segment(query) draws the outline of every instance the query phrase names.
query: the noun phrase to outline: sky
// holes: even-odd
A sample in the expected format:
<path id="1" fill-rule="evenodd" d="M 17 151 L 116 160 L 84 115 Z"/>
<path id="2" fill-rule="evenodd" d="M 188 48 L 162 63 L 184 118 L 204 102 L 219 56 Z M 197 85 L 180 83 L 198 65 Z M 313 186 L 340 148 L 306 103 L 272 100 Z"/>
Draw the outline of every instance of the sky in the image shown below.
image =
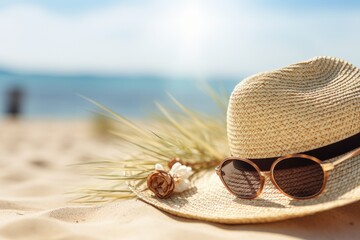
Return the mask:
<path id="1" fill-rule="evenodd" d="M 360 66 L 360 1 L 284 1 L 276 0 L 246 1 L 224 0 L 184 0 L 180 1 L 160 0 L 107 1 L 103 0 L 35 0 L 31 1 L 7 0 L 0 0 L 0 68 L 7 68 L 21 71 L 55 73 L 98 73 L 121 74 L 151 74 L 173 76 L 185 75 L 198 77 L 221 76 L 243 76 L 273 69 L 321 55 L 336 56 Z"/>

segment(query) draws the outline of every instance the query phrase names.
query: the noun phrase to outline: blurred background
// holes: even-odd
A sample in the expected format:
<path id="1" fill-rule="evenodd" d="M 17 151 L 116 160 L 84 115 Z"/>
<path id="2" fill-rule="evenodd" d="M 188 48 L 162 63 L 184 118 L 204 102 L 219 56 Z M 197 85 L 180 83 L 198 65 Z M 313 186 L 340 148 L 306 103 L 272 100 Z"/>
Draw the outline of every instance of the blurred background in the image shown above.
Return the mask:
<path id="1" fill-rule="evenodd" d="M 306 0 L 298 1 L 262 0 L 258 1 L 206 0 L 159 1 L 143 0 L 124 1 L 106 0 L 0 0 L 0 108 L 1 116 L 18 112 L 26 119 L 48 118 L 63 119 L 76 119 L 88 117 L 93 106 L 77 95 L 81 94 L 93 99 L 124 115 L 140 119 L 155 110 L 153 101 L 167 102 L 166 90 L 171 93 L 182 102 L 192 108 L 209 112 L 213 111 L 208 98 L 201 90 L 201 81 L 208 81 L 215 89 L 224 88 L 230 93 L 234 86 L 245 77 L 255 73 L 281 67 L 319 55 L 328 55 L 342 58 L 360 66 L 360 1 L 314 1 Z"/>
<path id="2" fill-rule="evenodd" d="M 167 95 L 168 91 L 187 107 L 208 114 L 219 114 L 218 108 L 203 88 L 205 81 L 216 90 L 230 93 L 241 80 L 253 74 L 278 68 L 321 55 L 337 56 L 360 67 L 360 1 L 260 0 L 241 1 L 237 0 L 118 0 L 0 0 L 0 211 L 6 211 L 6 216 L 0 219 L 0 235 L 13 239 L 23 235 L 29 237 L 44 234 L 46 240 L 51 233 L 68 239 L 80 238 L 70 226 L 54 222 L 53 216 L 65 216 L 68 203 L 74 196 L 66 193 L 75 193 L 84 188 L 113 189 L 112 182 L 107 183 L 89 175 L 103 173 L 99 169 L 123 174 L 121 168 L 110 169 L 89 165 L 78 167 L 74 165 L 109 159 L 114 161 L 129 156 L 137 156 L 133 145 L 124 143 L 120 137 L 109 134 L 109 130 L 129 135 L 130 139 L 141 139 L 124 124 L 119 124 L 93 112 L 99 108 L 79 96 L 90 98 L 127 117 L 145 130 L 175 137 L 180 132 L 170 130 L 163 122 L 146 120 L 147 116 L 160 115 L 153 101 L 157 101 L 168 107 L 173 105 Z M 220 124 L 218 129 L 212 132 L 219 137 L 219 148 L 226 152 L 225 131 Z M 225 120 L 225 112 L 221 113 L 211 120 Z M 91 217 L 91 229 L 99 229 L 99 233 L 104 232 L 103 226 L 96 228 Z M 78 210 L 71 214 L 71 222 L 75 222 Z M 83 210 L 78 218 L 80 224 L 83 220 Z M 27 220 L 23 215 L 31 216 Z"/>

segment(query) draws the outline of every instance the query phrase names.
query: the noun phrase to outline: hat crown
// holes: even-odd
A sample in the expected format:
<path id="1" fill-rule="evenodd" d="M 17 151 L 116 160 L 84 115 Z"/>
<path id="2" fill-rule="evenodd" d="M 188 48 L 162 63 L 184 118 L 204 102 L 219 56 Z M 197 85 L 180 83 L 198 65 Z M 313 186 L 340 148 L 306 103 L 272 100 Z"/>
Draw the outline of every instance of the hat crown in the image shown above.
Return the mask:
<path id="1" fill-rule="evenodd" d="M 228 137 L 231 155 L 250 158 L 264 158 L 282 156 L 289 154 L 303 152 L 330 144 L 341 140 L 360 132 L 360 70 L 349 63 L 338 58 L 326 57 L 318 57 L 313 59 L 288 66 L 278 70 L 257 74 L 245 79 L 236 86 L 231 96 L 228 109 L 227 122 Z"/>

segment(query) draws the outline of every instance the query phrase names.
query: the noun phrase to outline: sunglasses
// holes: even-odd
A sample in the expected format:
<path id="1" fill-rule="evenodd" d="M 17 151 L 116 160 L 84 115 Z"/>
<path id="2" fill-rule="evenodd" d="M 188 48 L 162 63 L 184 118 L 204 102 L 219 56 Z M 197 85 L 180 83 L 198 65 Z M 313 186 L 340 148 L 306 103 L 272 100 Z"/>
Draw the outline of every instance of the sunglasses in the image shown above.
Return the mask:
<path id="1" fill-rule="evenodd" d="M 309 199 L 318 196 L 324 191 L 327 181 L 329 172 L 337 165 L 353 157 L 360 155 L 360 147 L 332 162 L 322 161 L 315 157 L 305 154 L 293 154 L 278 158 L 272 164 L 269 171 L 261 171 L 258 165 L 249 159 L 235 158 L 227 158 L 216 168 L 216 172 L 227 189 L 235 196 L 242 199 L 253 199 L 259 196 L 263 189 L 265 181 L 265 175 L 269 175 L 272 182 L 278 190 L 288 197 L 295 199 Z"/>

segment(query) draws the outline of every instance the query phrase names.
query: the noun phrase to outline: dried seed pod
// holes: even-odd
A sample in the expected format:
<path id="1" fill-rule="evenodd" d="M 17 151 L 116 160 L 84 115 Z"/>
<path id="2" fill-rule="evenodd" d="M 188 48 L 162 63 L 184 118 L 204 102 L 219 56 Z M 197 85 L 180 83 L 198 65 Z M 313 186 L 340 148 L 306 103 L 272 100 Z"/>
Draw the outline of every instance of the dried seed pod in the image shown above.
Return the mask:
<path id="1" fill-rule="evenodd" d="M 148 176 L 147 181 L 147 185 L 150 190 L 158 197 L 161 198 L 168 198 L 173 191 L 175 186 L 175 184 L 173 177 L 170 174 L 164 171 L 160 170 L 156 170 L 156 171 Z"/>
<path id="2" fill-rule="evenodd" d="M 171 159 L 168 163 L 169 170 L 170 169 L 171 169 L 174 164 L 178 162 L 182 164 L 183 164 L 180 158 L 174 157 L 176 158 Z"/>

